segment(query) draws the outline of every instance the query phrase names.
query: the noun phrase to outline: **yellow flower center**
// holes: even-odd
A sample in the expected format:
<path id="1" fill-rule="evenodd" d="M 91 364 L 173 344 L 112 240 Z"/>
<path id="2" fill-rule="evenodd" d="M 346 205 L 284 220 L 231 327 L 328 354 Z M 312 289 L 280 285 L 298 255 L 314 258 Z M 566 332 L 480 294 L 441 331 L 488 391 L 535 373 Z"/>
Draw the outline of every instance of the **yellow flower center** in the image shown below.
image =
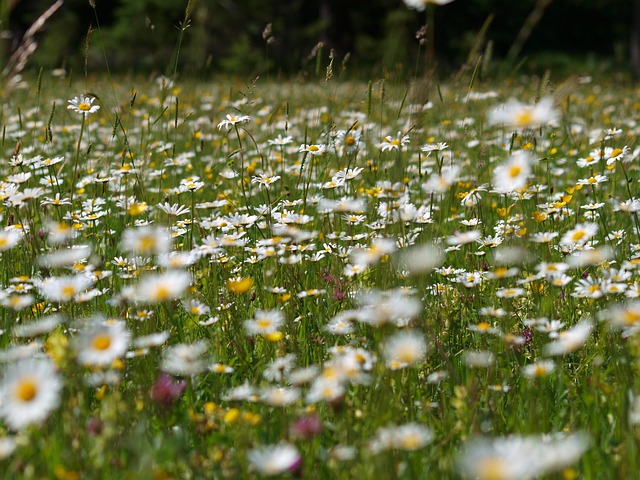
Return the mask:
<path id="1" fill-rule="evenodd" d="M 78 109 L 82 111 L 88 111 L 91 109 L 91 105 L 87 103 L 81 103 L 78 105 Z"/>
<path id="2" fill-rule="evenodd" d="M 141 251 L 148 251 L 153 249 L 155 245 L 155 238 L 150 236 L 145 236 L 147 237 L 142 237 L 140 240 L 139 246 Z"/>
<path id="3" fill-rule="evenodd" d="M 69 297 L 73 296 L 76 292 L 76 290 L 74 286 L 70 285 L 67 285 L 62 287 L 61 292 L 64 297 Z"/>
<path id="4" fill-rule="evenodd" d="M 614 158 L 618 156 L 623 153 L 623 150 L 618 148 L 615 148 L 611 153 L 611 158 Z"/>
<path id="5" fill-rule="evenodd" d="M 105 334 L 100 334 L 95 337 L 92 341 L 92 347 L 96 350 L 104 351 L 108 349 L 111 345 L 111 337 Z"/>
<path id="6" fill-rule="evenodd" d="M 576 242 L 581 240 L 587 234 L 583 231 L 578 231 L 574 233 L 573 233 L 571 237 L 572 240 Z"/>
<path id="7" fill-rule="evenodd" d="M 265 329 L 271 326 L 271 321 L 267 319 L 259 319 L 255 321 L 257 322 L 256 323 L 260 328 Z"/>
<path id="8" fill-rule="evenodd" d="M 510 178 L 515 178 L 519 176 L 522 171 L 522 169 L 520 166 L 514 165 L 516 166 L 511 166 L 508 171 L 508 174 Z"/>
<path id="9" fill-rule="evenodd" d="M 399 139 L 393 139 L 390 143 L 390 145 L 395 146 L 399 146 L 401 143 Z"/>
<path id="10" fill-rule="evenodd" d="M 477 324 L 476 327 L 479 331 L 486 331 L 490 329 L 491 327 L 491 326 L 488 322 L 484 322 L 484 321 Z"/>
<path id="11" fill-rule="evenodd" d="M 545 366 L 543 365 L 536 365 L 533 371 L 534 376 L 542 376 L 546 374 L 547 372 L 547 370 Z"/>
<path id="12" fill-rule="evenodd" d="M 533 115 L 531 111 L 527 110 L 523 110 L 523 111 L 519 113 L 516 117 L 516 124 L 519 126 L 526 126 L 531 124 L 533 120 Z"/>
<path id="13" fill-rule="evenodd" d="M 355 144 L 356 140 L 353 136 L 347 136 L 346 138 L 345 136 L 344 142 L 346 145 L 351 146 Z"/>
<path id="14" fill-rule="evenodd" d="M 508 473 L 503 461 L 501 459 L 489 457 L 479 461 L 477 468 L 478 477 L 482 480 L 501 480 L 509 478 Z"/>
<path id="15" fill-rule="evenodd" d="M 402 446 L 405 450 L 415 450 L 419 448 L 422 444 L 421 440 L 419 436 L 415 434 L 410 434 L 403 437 L 400 442 Z"/>
<path id="16" fill-rule="evenodd" d="M 315 152 L 313 151 L 318 151 L 319 149 L 319 147 L 315 145 L 311 145 L 308 147 L 308 151 Z"/>
<path id="17" fill-rule="evenodd" d="M 169 299 L 170 297 L 170 291 L 167 287 L 163 286 L 159 286 L 156 291 L 156 295 L 155 296 L 158 301 L 165 301 Z"/>
<path id="18" fill-rule="evenodd" d="M 20 401 L 25 402 L 30 402 L 36 397 L 37 393 L 37 384 L 31 379 L 26 378 L 22 380 L 16 387 L 15 392 L 16 396 Z"/>

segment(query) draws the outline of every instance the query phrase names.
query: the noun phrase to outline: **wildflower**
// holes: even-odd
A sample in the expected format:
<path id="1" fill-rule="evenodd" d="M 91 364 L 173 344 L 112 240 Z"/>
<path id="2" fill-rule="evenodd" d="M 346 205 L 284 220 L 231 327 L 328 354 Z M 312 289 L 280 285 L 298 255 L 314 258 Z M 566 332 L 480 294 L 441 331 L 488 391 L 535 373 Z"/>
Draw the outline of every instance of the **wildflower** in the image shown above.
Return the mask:
<path id="1" fill-rule="evenodd" d="M 361 131 L 354 129 L 347 131 L 343 130 L 339 130 L 336 134 L 335 143 L 336 145 L 336 149 L 345 153 L 349 153 L 353 152 L 357 150 L 359 146 L 361 135 Z"/>
<path id="2" fill-rule="evenodd" d="M 384 345 L 384 355 L 387 361 L 387 366 L 394 370 L 403 368 L 420 362 L 426 354 L 427 350 L 426 342 L 423 335 L 415 331 L 404 331 L 395 334 L 386 341 Z"/>
<path id="3" fill-rule="evenodd" d="M 451 166 L 444 166 L 439 174 L 432 174 L 427 181 L 427 182 L 422 185 L 423 190 L 428 193 L 446 193 L 456 180 L 458 180 L 458 176 L 460 171 L 460 167 L 456 165 Z"/>
<path id="4" fill-rule="evenodd" d="M 495 360 L 495 356 L 492 352 L 488 351 L 468 350 L 464 352 L 464 361 L 467 366 L 474 368 L 488 368 L 494 364 Z"/>
<path id="5" fill-rule="evenodd" d="M 11 456 L 17 447 L 17 444 L 13 436 L 4 436 L 0 438 L 0 461 L 1 461 Z"/>
<path id="6" fill-rule="evenodd" d="M 577 461 L 588 447 L 588 439 L 582 432 L 573 434 L 557 434 L 549 436 L 537 436 L 525 437 L 513 435 L 506 437 L 499 437 L 492 439 L 478 439 L 470 441 L 458 460 L 459 471 L 467 478 L 482 480 L 522 480 L 534 478 L 559 470 Z"/>
<path id="7" fill-rule="evenodd" d="M 238 277 L 236 278 L 232 278 L 227 280 L 226 285 L 227 289 L 231 292 L 237 294 L 241 294 L 245 293 L 250 290 L 254 283 L 253 279 L 249 277 Z"/>
<path id="8" fill-rule="evenodd" d="M 447 143 L 443 142 L 439 142 L 441 143 L 433 144 L 426 144 L 421 147 L 421 151 L 426 153 L 429 155 L 431 152 L 436 151 L 441 151 L 446 149 L 449 147 Z"/>
<path id="9" fill-rule="evenodd" d="M 64 321 L 64 317 L 60 314 L 52 314 L 36 320 L 16 326 L 13 331 L 14 336 L 18 338 L 29 338 L 34 337 L 48 333 L 55 329 L 58 325 Z"/>
<path id="10" fill-rule="evenodd" d="M 166 372 L 160 372 L 159 376 L 149 392 L 151 400 L 165 408 L 170 407 L 183 393 L 187 386 L 186 380 L 177 380 Z"/>
<path id="11" fill-rule="evenodd" d="M 489 122 L 493 124 L 503 124 L 509 127 L 518 129 L 525 128 L 536 128 L 545 125 L 557 118 L 557 113 L 553 107 L 553 99 L 549 97 L 545 97 L 534 105 L 528 105 L 512 99 L 505 104 L 491 111 L 488 117 Z"/>
<path id="12" fill-rule="evenodd" d="M 287 136 L 283 137 L 282 136 L 281 134 L 277 134 L 279 135 L 274 139 L 269 139 L 268 141 L 268 145 L 277 146 L 283 146 L 292 143 L 293 139 L 291 136 Z"/>
<path id="13" fill-rule="evenodd" d="M 583 245 L 591 239 L 598 231 L 598 225 L 595 223 L 581 223 L 583 224 L 578 224 L 571 230 L 564 234 L 560 242 L 561 245 Z"/>
<path id="14" fill-rule="evenodd" d="M 247 458 L 251 466 L 260 474 L 264 476 L 274 476 L 286 472 L 296 472 L 301 466 L 301 457 L 296 447 L 284 442 L 282 442 L 276 445 L 272 445 L 253 448 L 247 454 Z"/>
<path id="15" fill-rule="evenodd" d="M 481 236 L 481 232 L 477 230 L 473 230 L 465 232 L 458 232 L 455 234 L 446 238 L 447 244 L 452 245 L 462 245 L 474 242 L 478 240 Z"/>
<path id="16" fill-rule="evenodd" d="M 591 332 L 593 326 L 590 320 L 583 319 L 570 329 L 560 333 L 555 341 L 550 343 L 545 346 L 545 353 L 552 356 L 563 355 L 574 351 L 581 347 L 587 340 Z"/>
<path id="17" fill-rule="evenodd" d="M 555 370 L 555 363 L 550 360 L 541 360 L 525 366 L 522 368 L 523 375 L 529 378 L 541 377 L 546 376 Z"/>
<path id="18" fill-rule="evenodd" d="M 253 177 L 252 176 L 251 183 L 255 183 L 262 187 L 269 188 L 271 184 L 275 182 L 281 178 L 279 175 L 273 175 L 261 174 Z"/>
<path id="19" fill-rule="evenodd" d="M 22 234 L 18 231 L 12 230 L 2 230 L 0 233 L 0 252 L 4 251 L 9 250 L 14 247 L 19 243 L 22 238 Z"/>
<path id="20" fill-rule="evenodd" d="M 78 359 L 81 364 L 89 366 L 109 366 L 115 360 L 124 356 L 128 347 L 130 339 L 130 334 L 123 321 L 104 321 L 101 319 L 92 319 L 91 325 L 81 331 L 77 341 L 78 355 Z"/>
<path id="21" fill-rule="evenodd" d="M 324 145 L 318 144 L 314 144 L 306 145 L 308 144 L 304 144 L 299 147 L 298 152 L 304 153 L 308 153 L 314 156 L 322 155 L 326 150 L 326 146 Z"/>
<path id="22" fill-rule="evenodd" d="M 91 286 L 94 282 L 85 275 L 70 275 L 72 276 L 49 277 L 35 283 L 35 284 L 45 298 L 50 301 L 62 303 L 71 301 L 77 295 Z"/>
<path id="23" fill-rule="evenodd" d="M 190 209 L 184 205 L 176 204 L 170 204 L 166 201 L 165 203 L 157 205 L 157 208 L 162 211 L 167 215 L 171 217 L 175 217 L 184 215 L 189 213 Z"/>
<path id="24" fill-rule="evenodd" d="M 290 373 L 295 366 L 296 356 L 295 354 L 288 354 L 286 355 L 275 359 L 267 366 L 263 372 L 263 377 L 269 381 L 280 382 Z"/>
<path id="25" fill-rule="evenodd" d="M 432 441 L 434 436 L 431 430 L 426 426 L 415 423 L 408 423 L 403 425 L 379 428 L 376 432 L 375 438 L 369 444 L 369 450 L 373 453 L 377 453 L 381 451 L 394 449 L 408 451 L 414 451 L 424 447 Z"/>
<path id="26" fill-rule="evenodd" d="M 531 235 L 530 240 L 531 241 L 535 243 L 549 243 L 560 234 L 557 232 L 538 232 Z"/>
<path id="27" fill-rule="evenodd" d="M 497 192 L 504 193 L 521 190 L 526 187 L 528 178 L 531 173 L 531 160 L 529 154 L 523 151 L 519 151 L 508 158 L 506 162 L 495 169 L 493 179 L 493 186 Z"/>
<path id="28" fill-rule="evenodd" d="M 94 100 L 95 102 L 95 97 L 90 97 L 82 95 L 81 96 L 77 96 L 67 102 L 70 104 L 66 108 L 77 113 L 85 115 L 91 114 L 96 112 L 100 109 L 100 105 L 93 105 Z"/>
<path id="29" fill-rule="evenodd" d="M 398 132 L 396 137 L 390 136 L 386 136 L 383 141 L 380 145 L 381 150 L 383 151 L 399 150 L 404 149 L 405 145 L 409 143 L 410 139 L 408 135 L 402 135 L 402 132 Z"/>
<path id="30" fill-rule="evenodd" d="M 58 405 L 60 393 L 63 386 L 63 382 L 51 361 L 43 358 L 27 358 L 11 364 L 7 367 L 5 375 L 0 386 L 0 416 L 11 430 L 20 430 L 31 424 L 43 422 Z"/>
<path id="31" fill-rule="evenodd" d="M 250 120 L 250 116 L 244 115 L 237 116 L 235 115 L 227 114 L 226 119 L 219 122 L 217 126 L 218 129 L 227 128 L 229 129 L 234 126 L 238 124 L 244 123 Z"/>
<path id="32" fill-rule="evenodd" d="M 69 248 L 63 248 L 41 256 L 38 259 L 38 263 L 42 266 L 51 268 L 54 267 L 68 266 L 87 259 L 91 253 L 91 245 L 76 245 Z"/>
<path id="33" fill-rule="evenodd" d="M 308 440 L 321 433 L 323 429 L 323 425 L 317 414 L 313 413 L 296 419 L 289 427 L 289 433 L 292 438 L 297 439 Z"/>
<path id="34" fill-rule="evenodd" d="M 198 300 L 194 299 L 190 299 L 183 302 L 183 309 L 190 314 L 198 316 L 203 315 L 210 313 L 210 307 Z"/>
<path id="35" fill-rule="evenodd" d="M 172 270 L 163 273 L 147 276 L 141 279 L 134 289 L 132 297 L 136 301 L 146 304 L 158 303 L 173 300 L 179 298 L 191 283 L 191 276 L 187 271 Z"/>
<path id="36" fill-rule="evenodd" d="M 284 316 L 280 310 L 272 310 L 268 311 L 264 310 L 256 310 L 253 319 L 244 321 L 244 325 L 249 335 L 261 335 L 266 336 L 278 332 L 279 328 L 284 324 Z"/>
<path id="37" fill-rule="evenodd" d="M 281 407 L 293 404 L 300 398 L 300 389 L 293 387 L 269 387 L 264 389 L 260 397 L 261 400 L 268 405 L 273 406 Z"/>
<path id="38" fill-rule="evenodd" d="M 345 395 L 345 389 L 341 379 L 322 377 L 322 376 L 313 380 L 305 399 L 308 404 L 314 404 L 321 401 L 330 402 L 338 402 Z"/>
<path id="39" fill-rule="evenodd" d="M 205 341 L 198 341 L 192 344 L 177 344 L 167 348 L 164 353 L 162 364 L 162 370 L 168 373 L 176 375 L 191 376 L 199 374 L 207 369 L 207 362 L 204 356 L 208 349 L 208 347 Z"/>
<path id="40" fill-rule="evenodd" d="M 145 227 L 129 228 L 124 231 L 122 236 L 121 247 L 123 251 L 141 255 L 151 255 L 166 254 L 171 250 L 172 242 L 171 237 L 166 229 L 159 227 L 143 226 Z"/>
<path id="41" fill-rule="evenodd" d="M 591 186 L 606 182 L 608 181 L 608 178 L 602 175 L 598 174 L 595 174 L 591 176 L 591 177 L 583 179 L 579 179 L 578 181 L 578 185 L 584 185 L 586 186 L 591 185 Z"/>

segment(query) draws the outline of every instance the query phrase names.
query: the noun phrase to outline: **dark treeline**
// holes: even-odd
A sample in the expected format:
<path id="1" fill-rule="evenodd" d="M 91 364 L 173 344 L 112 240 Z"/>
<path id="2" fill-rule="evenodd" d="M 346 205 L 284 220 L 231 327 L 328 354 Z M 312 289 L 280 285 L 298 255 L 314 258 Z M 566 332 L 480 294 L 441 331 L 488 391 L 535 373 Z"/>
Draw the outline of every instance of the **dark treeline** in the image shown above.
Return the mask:
<path id="1" fill-rule="evenodd" d="M 86 0 L 66 0 L 35 36 L 38 46 L 29 62 L 29 66 L 82 68 L 86 58 L 93 71 L 105 67 L 105 55 L 112 70 L 133 72 L 160 71 L 171 73 L 174 67 L 181 26 L 185 27 L 179 55 L 179 71 L 184 74 L 222 73 L 247 75 L 268 72 L 290 74 L 315 71 L 315 47 L 322 41 L 323 67 L 327 64 L 331 49 L 335 52 L 334 66 L 338 70 L 347 57 L 349 70 L 368 74 L 384 71 L 401 72 L 414 71 L 418 50 L 428 51 L 428 45 L 419 47 L 415 32 L 428 23 L 426 38 L 432 39 L 436 61 L 442 68 L 457 69 L 468 59 L 470 52 L 490 54 L 493 59 L 509 58 L 515 62 L 528 57 L 529 64 L 562 62 L 572 58 L 610 65 L 627 66 L 632 25 L 632 0 L 460 0 L 422 12 L 411 10 L 400 0 L 192 0 L 185 26 L 186 0 L 95 0 L 95 8 Z M 2 0 L 1 16 L 5 57 L 19 47 L 22 36 L 36 18 L 52 4 L 54 0 Z M 90 28 L 89 49 L 86 49 L 86 38 Z M 264 32 L 269 23 L 272 30 Z"/>

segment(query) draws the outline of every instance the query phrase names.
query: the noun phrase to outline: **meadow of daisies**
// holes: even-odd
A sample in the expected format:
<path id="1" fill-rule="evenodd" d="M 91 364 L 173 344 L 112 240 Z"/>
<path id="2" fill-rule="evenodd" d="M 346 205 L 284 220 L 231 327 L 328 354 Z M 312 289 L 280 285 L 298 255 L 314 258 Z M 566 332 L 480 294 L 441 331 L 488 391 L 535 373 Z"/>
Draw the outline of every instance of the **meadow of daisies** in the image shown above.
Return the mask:
<path id="1" fill-rule="evenodd" d="M 635 478 L 639 467 L 640 243 L 637 134 L 640 109 L 634 88 L 581 76 L 558 82 L 533 77 L 499 82 L 349 82 L 334 78 L 306 82 L 194 83 L 160 79 L 78 79 L 45 73 L 4 87 L 2 98 L 0 357 L 0 475 L 4 478 L 246 478 L 277 475 L 302 478 L 573 479 Z"/>

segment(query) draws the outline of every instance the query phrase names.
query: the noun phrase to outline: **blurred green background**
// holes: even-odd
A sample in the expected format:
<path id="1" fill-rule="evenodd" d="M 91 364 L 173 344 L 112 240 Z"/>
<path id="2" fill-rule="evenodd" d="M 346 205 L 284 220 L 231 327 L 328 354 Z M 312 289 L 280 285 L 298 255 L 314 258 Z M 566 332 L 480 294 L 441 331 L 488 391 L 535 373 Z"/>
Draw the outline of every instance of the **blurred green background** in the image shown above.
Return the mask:
<path id="1" fill-rule="evenodd" d="M 404 75 L 415 71 L 418 51 L 428 52 L 428 45 L 419 46 L 416 33 L 422 25 L 429 24 L 427 38 L 431 39 L 436 62 L 441 71 L 457 71 L 465 62 L 474 63 L 480 53 L 495 60 L 508 58 L 523 69 L 552 68 L 571 70 L 576 63 L 595 69 L 630 69 L 633 0 L 459 0 L 419 12 L 410 9 L 400 0 L 192 0 L 189 5 L 188 27 L 184 29 L 179 58 L 179 71 L 182 75 L 207 76 L 215 74 L 285 76 L 310 74 L 316 70 L 315 46 L 322 41 L 323 69 L 328 62 L 329 52 L 334 50 L 334 71 L 342 70 L 343 62 L 350 75 Z M 28 68 L 84 69 L 85 57 L 90 71 L 100 71 L 108 64 L 112 71 L 131 73 L 159 72 L 172 74 L 187 5 L 186 0 L 66 0 L 33 37 L 38 46 L 28 60 Z M 54 0 L 1 0 L 2 55 L 5 59 L 20 46 L 25 31 L 52 4 Z M 264 29 L 272 23 L 272 32 L 266 36 Z M 91 27 L 88 50 L 85 37 Z M 426 61 L 417 63 L 422 70 Z"/>

